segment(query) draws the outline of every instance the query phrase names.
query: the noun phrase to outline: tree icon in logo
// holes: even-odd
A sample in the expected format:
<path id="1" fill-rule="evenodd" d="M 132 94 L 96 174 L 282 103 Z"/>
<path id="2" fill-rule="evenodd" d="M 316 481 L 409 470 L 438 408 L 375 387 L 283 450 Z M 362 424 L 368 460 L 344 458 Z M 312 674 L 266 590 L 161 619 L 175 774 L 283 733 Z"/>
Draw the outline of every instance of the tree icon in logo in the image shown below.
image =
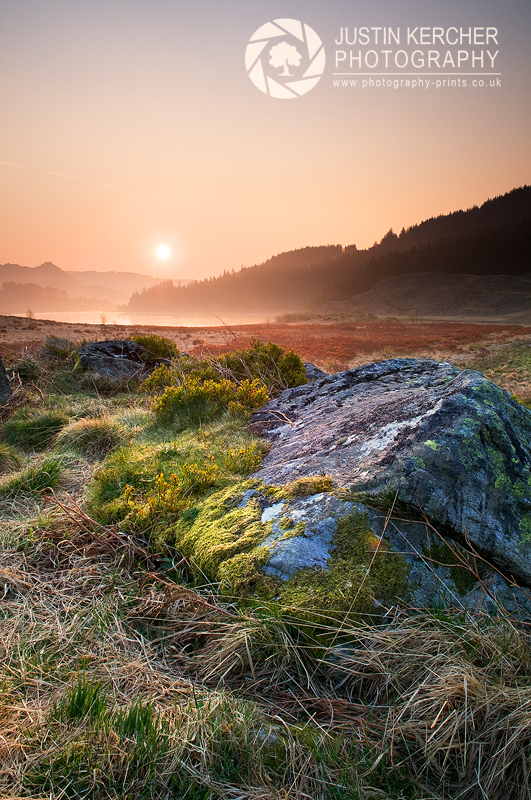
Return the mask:
<path id="1" fill-rule="evenodd" d="M 307 93 L 319 82 L 325 67 L 325 52 L 320 36 L 308 25 L 298 20 L 288 19 L 276 19 L 263 25 L 251 36 L 247 45 L 245 56 L 246 67 L 249 77 L 255 86 L 270 97 L 285 99 L 295 98 Z"/>
<path id="2" fill-rule="evenodd" d="M 278 68 L 283 66 L 284 70 L 280 75 L 283 76 L 292 76 L 288 69 L 288 65 L 299 67 L 302 57 L 294 45 L 289 45 L 285 40 L 271 48 L 269 52 L 270 56 L 272 56 L 269 62 L 272 66 Z"/>

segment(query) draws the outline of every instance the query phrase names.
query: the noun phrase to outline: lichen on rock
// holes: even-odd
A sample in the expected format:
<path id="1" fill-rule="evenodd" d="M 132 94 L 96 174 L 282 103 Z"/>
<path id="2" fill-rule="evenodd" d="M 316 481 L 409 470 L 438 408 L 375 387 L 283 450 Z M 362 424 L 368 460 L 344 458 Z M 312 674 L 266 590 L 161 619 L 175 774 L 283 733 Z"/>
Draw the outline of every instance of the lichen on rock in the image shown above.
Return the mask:
<path id="1" fill-rule="evenodd" d="M 371 496 L 396 491 L 402 501 L 422 508 L 430 520 L 450 536 L 471 544 L 503 572 L 531 587 L 531 540 L 527 521 L 531 512 L 531 412 L 478 373 L 459 370 L 447 363 L 416 359 L 393 359 L 317 380 L 310 385 L 288 390 L 253 416 L 253 424 L 271 443 L 271 449 L 255 477 L 280 484 L 326 472 L 338 487 L 348 487 Z"/>

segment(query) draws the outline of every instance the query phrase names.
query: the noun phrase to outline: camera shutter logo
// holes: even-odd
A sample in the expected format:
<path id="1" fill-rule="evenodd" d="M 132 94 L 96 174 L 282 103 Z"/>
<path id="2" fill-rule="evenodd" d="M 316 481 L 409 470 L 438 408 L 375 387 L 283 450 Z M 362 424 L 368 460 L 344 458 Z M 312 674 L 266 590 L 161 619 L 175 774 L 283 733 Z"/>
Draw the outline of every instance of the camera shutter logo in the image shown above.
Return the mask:
<path id="1" fill-rule="evenodd" d="M 246 69 L 251 80 L 256 87 L 269 96 L 281 99 L 291 99 L 307 93 L 318 83 L 324 71 L 325 65 L 325 52 L 321 39 L 311 27 L 301 21 L 290 19 L 277 19 L 263 25 L 252 35 L 247 46 L 245 56 Z"/>

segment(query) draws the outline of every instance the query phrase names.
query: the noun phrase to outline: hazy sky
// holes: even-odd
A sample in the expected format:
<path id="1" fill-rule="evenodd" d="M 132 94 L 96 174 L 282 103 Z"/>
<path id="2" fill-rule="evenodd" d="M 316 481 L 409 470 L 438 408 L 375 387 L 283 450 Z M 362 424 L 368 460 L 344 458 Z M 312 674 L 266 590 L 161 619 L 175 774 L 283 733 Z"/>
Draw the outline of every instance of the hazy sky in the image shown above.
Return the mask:
<path id="1" fill-rule="evenodd" d="M 0 0 L 0 261 L 34 266 L 48 260 L 65 269 L 131 270 L 179 277 L 200 277 L 262 261 L 274 253 L 303 246 L 331 243 L 370 245 L 391 227 L 397 230 L 431 216 L 470 206 L 531 181 L 530 57 L 531 5 L 528 0 L 364 0 L 357 2 L 212 0 Z M 263 24 L 279 19 L 301 20 L 319 34 L 326 53 L 326 66 L 319 83 L 306 94 L 288 100 L 269 96 L 255 87 L 246 72 L 245 53 L 248 41 Z M 335 45 L 345 27 L 350 40 L 361 27 L 400 28 L 401 43 L 388 48 L 392 60 L 400 48 L 410 60 L 414 51 L 441 50 L 440 71 L 432 64 L 429 87 L 361 86 L 377 72 L 398 72 L 379 79 L 418 80 L 426 70 L 418 66 L 345 68 L 351 53 L 375 51 L 383 64 L 382 43 Z M 497 43 L 452 45 L 439 43 L 405 44 L 406 30 L 418 26 L 427 28 L 497 28 Z M 485 77 L 486 86 L 459 85 L 436 87 L 433 72 L 471 72 L 472 50 L 476 56 L 475 70 L 502 75 Z M 354 86 L 334 86 L 335 71 L 369 72 Z M 464 53 L 460 69 L 441 66 L 447 50 L 455 60 L 459 49 Z M 165 262 L 157 258 L 156 247 L 165 243 L 173 254 Z M 308 45 L 292 40 L 301 52 L 303 70 Z M 346 58 L 336 70 L 336 50 L 345 50 Z M 497 55 L 491 69 L 486 51 Z M 297 74 L 297 65 L 284 68 Z M 478 58 L 484 52 L 483 71 Z"/>

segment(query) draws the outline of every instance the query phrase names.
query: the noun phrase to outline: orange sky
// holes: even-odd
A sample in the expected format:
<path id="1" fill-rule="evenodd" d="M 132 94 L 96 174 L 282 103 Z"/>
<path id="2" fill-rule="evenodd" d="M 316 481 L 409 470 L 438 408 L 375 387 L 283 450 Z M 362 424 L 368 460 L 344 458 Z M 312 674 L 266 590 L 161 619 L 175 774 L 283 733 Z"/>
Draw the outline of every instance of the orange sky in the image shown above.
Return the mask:
<path id="1" fill-rule="evenodd" d="M 467 207 L 530 181 L 530 58 L 531 8 L 527 0 L 456 2 L 421 0 L 367 2 L 262 2 L 186 0 L 21 0 L 0 5 L 0 182 L 0 261 L 34 266 L 49 259 L 64 269 L 131 270 L 175 277 L 200 277 L 262 261 L 274 253 L 308 245 L 337 243 L 369 246 L 392 226 L 395 231 L 433 215 Z M 333 86 L 335 43 L 342 26 L 376 26 L 496 26 L 500 34 L 496 66 L 502 86 L 478 88 L 345 88 Z M 264 95 L 248 79 L 244 62 L 245 47 L 253 32 L 267 21 L 286 17 L 307 22 L 322 38 L 327 60 L 324 76 L 308 94 L 286 101 Z M 173 250 L 169 261 L 157 260 L 155 248 L 163 242 Z"/>

